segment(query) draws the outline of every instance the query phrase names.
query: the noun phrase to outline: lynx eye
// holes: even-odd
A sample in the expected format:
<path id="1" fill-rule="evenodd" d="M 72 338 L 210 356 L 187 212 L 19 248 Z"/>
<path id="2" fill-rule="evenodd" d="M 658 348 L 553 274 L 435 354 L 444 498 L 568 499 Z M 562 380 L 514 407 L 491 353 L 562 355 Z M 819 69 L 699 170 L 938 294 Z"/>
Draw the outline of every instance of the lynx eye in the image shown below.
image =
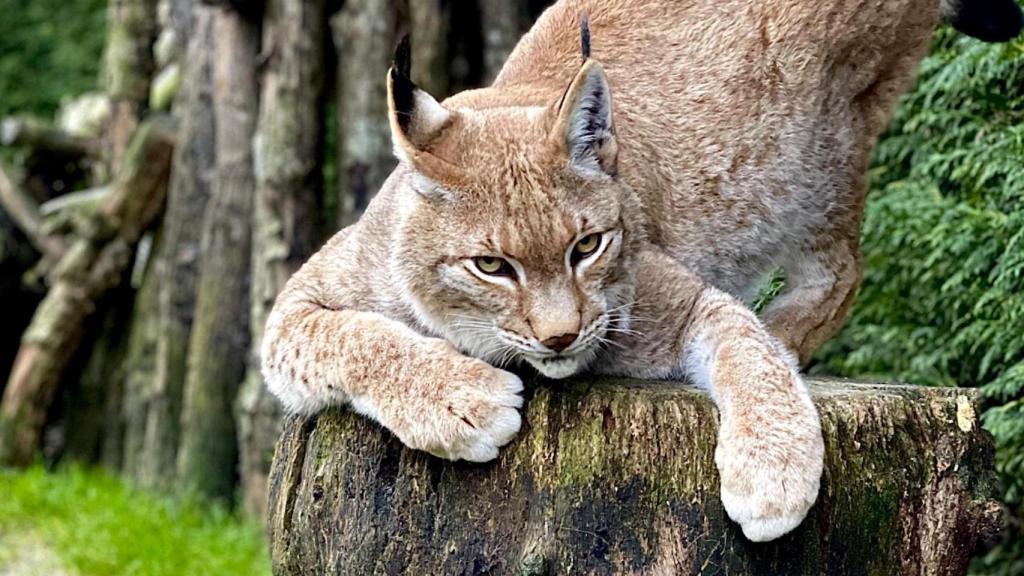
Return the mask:
<path id="1" fill-rule="evenodd" d="M 584 258 L 593 254 L 601 246 L 601 234 L 597 233 L 593 233 L 585 236 L 578 241 L 573 248 L 572 259 L 573 265 Z"/>
<path id="2" fill-rule="evenodd" d="M 474 266 L 482 273 L 493 276 L 500 276 L 515 277 L 515 271 L 508 261 L 502 258 L 487 256 L 481 256 L 473 259 Z"/>

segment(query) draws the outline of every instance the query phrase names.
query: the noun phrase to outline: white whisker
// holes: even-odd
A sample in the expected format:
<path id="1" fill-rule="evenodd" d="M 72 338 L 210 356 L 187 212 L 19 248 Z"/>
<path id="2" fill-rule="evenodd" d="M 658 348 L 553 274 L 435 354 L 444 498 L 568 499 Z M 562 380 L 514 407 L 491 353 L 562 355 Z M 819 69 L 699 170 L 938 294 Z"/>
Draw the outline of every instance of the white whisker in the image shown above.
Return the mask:
<path id="1" fill-rule="evenodd" d="M 606 345 L 612 345 L 624 350 L 626 349 L 626 346 L 621 343 L 615 341 L 610 339 L 599 336 L 595 336 L 594 339 L 598 341 L 599 345 L 603 346 Z"/>

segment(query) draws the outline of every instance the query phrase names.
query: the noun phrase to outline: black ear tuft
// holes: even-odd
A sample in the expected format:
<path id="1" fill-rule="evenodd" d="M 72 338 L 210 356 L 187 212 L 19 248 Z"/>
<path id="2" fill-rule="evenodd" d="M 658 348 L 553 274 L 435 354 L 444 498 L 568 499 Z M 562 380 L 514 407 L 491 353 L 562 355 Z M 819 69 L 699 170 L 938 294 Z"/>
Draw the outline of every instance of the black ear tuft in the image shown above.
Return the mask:
<path id="1" fill-rule="evenodd" d="M 407 78 L 411 78 L 411 56 L 410 37 L 406 33 L 401 39 L 395 49 L 392 65 L 401 74 Z"/>
<path id="2" fill-rule="evenodd" d="M 391 97 L 399 125 L 403 131 L 407 131 L 414 114 L 415 102 L 414 94 L 417 88 L 415 84 L 410 80 L 411 68 L 411 58 L 409 36 L 405 34 L 396 48 L 390 73 L 391 79 Z"/>
<path id="3" fill-rule="evenodd" d="M 582 14 L 580 24 L 581 48 L 582 57 L 585 60 L 589 58 L 591 53 L 591 41 L 589 25 L 589 19 L 586 14 Z"/>

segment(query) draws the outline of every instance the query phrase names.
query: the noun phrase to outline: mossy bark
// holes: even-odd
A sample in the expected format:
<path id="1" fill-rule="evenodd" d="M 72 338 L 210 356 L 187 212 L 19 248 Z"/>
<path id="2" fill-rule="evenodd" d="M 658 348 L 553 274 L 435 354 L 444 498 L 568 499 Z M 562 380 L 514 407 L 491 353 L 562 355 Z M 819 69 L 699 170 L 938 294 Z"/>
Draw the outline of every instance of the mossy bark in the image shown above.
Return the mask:
<path id="1" fill-rule="evenodd" d="M 273 0 L 268 3 L 263 25 L 264 43 L 275 43 L 276 48 L 264 67 L 260 113 L 255 141 L 256 175 L 256 196 L 254 205 L 250 326 L 252 344 L 246 376 L 235 407 L 238 427 L 239 473 L 243 508 L 252 516 L 262 518 L 265 512 L 267 479 L 281 420 L 279 404 L 267 390 L 260 369 L 260 347 L 264 324 L 277 295 L 289 277 L 313 251 L 317 241 L 314 222 L 323 185 L 319 169 L 322 156 L 324 129 L 321 114 L 325 73 L 326 3 L 321 0 Z"/>
<path id="2" fill-rule="evenodd" d="M 130 274 L 127 269 L 122 275 L 122 281 L 101 299 L 97 306 L 97 314 L 88 321 L 82 348 L 74 361 L 69 367 L 61 385 L 60 415 L 56 419 L 51 411 L 43 448 L 44 456 L 90 463 L 99 461 L 108 462 L 102 457 L 114 455 L 104 451 L 109 442 L 116 441 L 123 431 L 119 410 L 125 376 L 125 358 L 128 346 L 128 333 L 131 322 L 135 292 L 127 278 Z"/>
<path id="3" fill-rule="evenodd" d="M 979 541 L 999 527 L 991 437 L 979 428 L 974 391 L 816 381 L 812 388 L 822 419 L 827 448 L 826 469 L 818 502 L 798 530 L 770 544 L 751 544 L 727 517 L 720 502 L 718 474 L 713 459 L 718 418 L 711 402 L 700 392 L 680 384 L 604 379 L 531 386 L 522 433 L 493 464 L 448 463 L 404 448 L 391 435 L 367 419 L 339 408 L 311 418 L 289 418 L 277 449 L 271 483 L 270 520 L 274 574 L 826 574 L 962 574 Z"/>
<path id="4" fill-rule="evenodd" d="M 108 5 L 107 26 L 107 39 L 104 52 L 103 81 L 104 90 L 111 99 L 112 113 L 105 130 L 105 138 L 112 173 L 116 173 L 119 167 L 129 140 L 145 110 L 150 88 L 150 83 L 155 67 L 152 48 L 159 30 L 157 19 L 157 0 L 111 0 Z"/>
<path id="5" fill-rule="evenodd" d="M 234 496 L 237 461 L 236 432 L 232 409 L 245 369 L 250 340 L 249 327 L 249 285 L 252 211 L 255 182 L 253 171 L 252 143 L 258 110 L 257 58 L 260 40 L 259 23 L 229 8 L 214 8 L 213 65 L 216 156 L 212 195 L 204 217 L 194 320 L 190 335 L 176 479 L 179 488 L 213 498 L 228 500 Z"/>
<path id="6" fill-rule="evenodd" d="M 119 434 L 106 434 L 102 448 L 102 462 L 114 469 L 119 469 L 129 477 L 137 480 L 141 478 L 142 463 L 145 457 L 144 442 L 147 420 L 152 400 L 151 387 L 155 368 L 156 348 L 158 336 L 158 302 L 160 283 L 155 261 L 150 261 L 144 273 L 134 301 L 126 336 L 125 355 L 119 380 L 108 383 L 113 393 L 107 403 L 107 420 L 119 423 Z M 154 251 L 160 252 L 159 241 Z"/>

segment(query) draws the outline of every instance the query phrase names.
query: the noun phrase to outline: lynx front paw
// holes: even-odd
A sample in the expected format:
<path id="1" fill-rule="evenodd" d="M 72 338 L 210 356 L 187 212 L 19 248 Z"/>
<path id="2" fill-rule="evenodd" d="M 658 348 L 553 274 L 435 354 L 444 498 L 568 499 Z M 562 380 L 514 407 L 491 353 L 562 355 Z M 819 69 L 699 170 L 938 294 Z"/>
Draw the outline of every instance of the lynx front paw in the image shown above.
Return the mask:
<path id="1" fill-rule="evenodd" d="M 818 418 L 811 405 L 809 412 L 792 420 L 780 419 L 767 425 L 762 422 L 723 422 L 715 457 L 721 480 L 721 496 L 723 504 L 730 517 L 740 525 L 745 536 L 751 541 L 760 542 L 773 540 L 791 531 L 801 523 L 817 497 L 823 467 L 824 449 Z"/>
<path id="2" fill-rule="evenodd" d="M 401 425 L 392 427 L 392 431 L 408 446 L 446 459 L 484 462 L 496 459 L 500 447 L 511 441 L 521 428 L 521 417 L 518 411 L 522 406 L 522 382 L 516 375 L 493 367 L 479 360 L 462 357 L 452 364 L 452 370 L 442 375 L 427 377 L 434 381 L 424 381 L 424 399 L 408 407 Z"/>

